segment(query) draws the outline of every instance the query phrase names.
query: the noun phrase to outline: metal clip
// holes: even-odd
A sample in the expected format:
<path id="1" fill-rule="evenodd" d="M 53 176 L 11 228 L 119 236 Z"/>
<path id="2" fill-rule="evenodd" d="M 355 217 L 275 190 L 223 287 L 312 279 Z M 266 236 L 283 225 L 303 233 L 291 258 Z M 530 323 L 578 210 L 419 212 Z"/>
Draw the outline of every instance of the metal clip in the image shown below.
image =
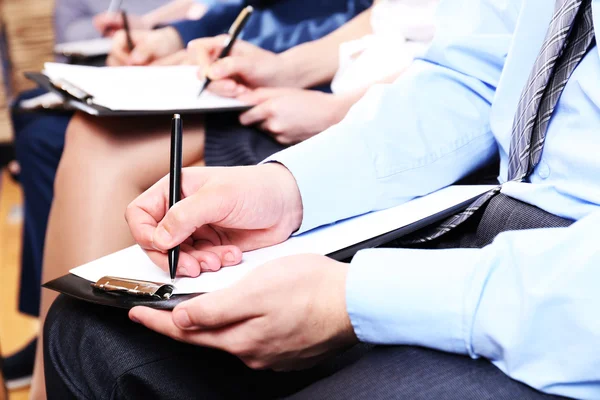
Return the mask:
<path id="1" fill-rule="evenodd" d="M 175 286 L 169 284 L 129 279 L 106 276 L 91 284 L 92 287 L 99 290 L 107 292 L 118 292 L 141 297 L 152 297 L 160 299 L 169 299 L 171 296 Z"/>

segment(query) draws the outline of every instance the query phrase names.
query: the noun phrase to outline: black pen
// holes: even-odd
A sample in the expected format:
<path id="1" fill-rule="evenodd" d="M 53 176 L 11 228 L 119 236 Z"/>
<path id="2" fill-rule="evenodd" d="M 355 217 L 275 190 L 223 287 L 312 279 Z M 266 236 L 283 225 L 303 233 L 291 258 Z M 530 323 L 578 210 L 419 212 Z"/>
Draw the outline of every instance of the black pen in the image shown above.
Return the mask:
<path id="1" fill-rule="evenodd" d="M 123 0 L 111 0 L 107 13 L 108 16 L 113 17 L 115 16 L 120 9 L 122 4 Z M 102 33 L 102 37 L 106 37 L 110 31 L 110 30 L 107 26 Z"/>
<path id="2" fill-rule="evenodd" d="M 173 207 L 181 198 L 181 181 L 182 159 L 182 120 L 180 114 L 175 114 L 172 120 L 171 143 L 170 170 L 169 208 Z M 180 245 L 168 251 L 169 269 L 172 283 L 173 283 L 176 275 L 180 252 Z"/>
<path id="3" fill-rule="evenodd" d="M 240 13 L 230 28 L 228 33 L 228 37 L 224 47 L 219 56 L 218 59 L 226 58 L 231 52 L 232 48 L 247 22 L 252 14 L 254 10 L 252 6 L 245 6 Z M 200 96 L 211 82 L 210 78 L 206 77 L 203 85 L 198 95 L 199 98 Z"/>
<path id="4" fill-rule="evenodd" d="M 127 14 L 125 10 L 121 10 L 122 15 L 124 28 L 126 36 L 127 43 L 129 51 L 129 52 L 133 51 L 134 47 L 133 40 L 132 40 L 130 28 L 128 19 Z"/>

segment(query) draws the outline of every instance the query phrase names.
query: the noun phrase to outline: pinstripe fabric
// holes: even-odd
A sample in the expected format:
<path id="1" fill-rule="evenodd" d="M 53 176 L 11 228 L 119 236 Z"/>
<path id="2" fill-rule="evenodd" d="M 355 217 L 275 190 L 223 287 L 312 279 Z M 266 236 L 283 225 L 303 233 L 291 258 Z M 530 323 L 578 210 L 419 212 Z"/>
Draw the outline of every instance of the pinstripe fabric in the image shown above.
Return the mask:
<path id="1" fill-rule="evenodd" d="M 583 57 L 594 43 L 594 33 L 591 0 L 557 0 L 554 13 L 544 42 L 520 99 L 513 127 L 509 157 L 508 180 L 521 180 L 527 177 L 540 160 L 549 121 L 560 96 L 570 76 Z M 407 244 L 422 243 L 435 239 L 453 229 L 468 219 L 492 198 L 500 192 L 499 186 L 479 198 L 464 211 L 404 242 Z"/>

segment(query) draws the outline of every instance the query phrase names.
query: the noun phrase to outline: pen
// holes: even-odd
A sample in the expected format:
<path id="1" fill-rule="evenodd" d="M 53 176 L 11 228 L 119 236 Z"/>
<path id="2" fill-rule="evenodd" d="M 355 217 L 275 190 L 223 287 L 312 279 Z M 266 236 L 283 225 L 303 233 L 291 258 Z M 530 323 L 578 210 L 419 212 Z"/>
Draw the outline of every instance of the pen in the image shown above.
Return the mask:
<path id="1" fill-rule="evenodd" d="M 218 59 L 221 59 L 228 56 L 232 49 L 232 48 L 247 22 L 252 14 L 254 10 L 252 6 L 246 6 L 240 13 L 230 28 L 228 33 L 228 37 L 224 47 L 219 56 Z M 199 98 L 200 96 L 211 82 L 210 78 L 206 77 L 203 85 L 198 95 Z"/>
<path id="2" fill-rule="evenodd" d="M 122 15 L 124 28 L 125 31 L 128 48 L 130 52 L 134 50 L 134 45 L 132 40 L 130 28 L 128 19 L 127 14 L 125 10 L 121 10 Z"/>
<path id="3" fill-rule="evenodd" d="M 181 199 L 181 181 L 182 159 L 182 120 L 180 114 L 175 114 L 172 119 L 171 136 L 170 172 L 169 208 L 171 208 Z M 180 245 L 168 251 L 169 270 L 172 283 L 174 282 L 180 254 Z"/>
<path id="4" fill-rule="evenodd" d="M 111 0 L 109 7 L 107 11 L 108 16 L 112 17 L 120 10 L 123 0 Z M 102 33 L 102 37 L 106 37 L 110 31 L 111 30 L 107 27 Z"/>

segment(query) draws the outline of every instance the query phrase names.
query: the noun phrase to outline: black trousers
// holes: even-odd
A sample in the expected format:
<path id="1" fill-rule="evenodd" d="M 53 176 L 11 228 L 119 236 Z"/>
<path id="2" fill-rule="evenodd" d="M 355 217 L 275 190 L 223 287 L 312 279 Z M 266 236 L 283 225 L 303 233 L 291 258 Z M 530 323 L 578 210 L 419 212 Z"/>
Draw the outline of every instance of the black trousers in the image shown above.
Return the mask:
<path id="1" fill-rule="evenodd" d="M 358 345 L 312 369 L 296 372 L 253 371 L 236 358 L 220 351 L 183 344 L 157 334 L 129 321 L 126 312 L 96 306 L 61 296 L 52 307 L 45 326 L 45 371 L 49 399 L 136 399 L 140 398 L 179 399 L 264 399 L 279 398 L 302 399 L 511 399 L 555 399 L 559 397 L 543 394 L 506 376 L 490 362 L 416 347 Z M 454 246 L 473 247 L 486 245 L 499 231 L 539 227 L 568 226 L 570 222 L 504 196 L 497 196 L 479 216 L 456 232 L 433 245 L 438 248 Z"/>

